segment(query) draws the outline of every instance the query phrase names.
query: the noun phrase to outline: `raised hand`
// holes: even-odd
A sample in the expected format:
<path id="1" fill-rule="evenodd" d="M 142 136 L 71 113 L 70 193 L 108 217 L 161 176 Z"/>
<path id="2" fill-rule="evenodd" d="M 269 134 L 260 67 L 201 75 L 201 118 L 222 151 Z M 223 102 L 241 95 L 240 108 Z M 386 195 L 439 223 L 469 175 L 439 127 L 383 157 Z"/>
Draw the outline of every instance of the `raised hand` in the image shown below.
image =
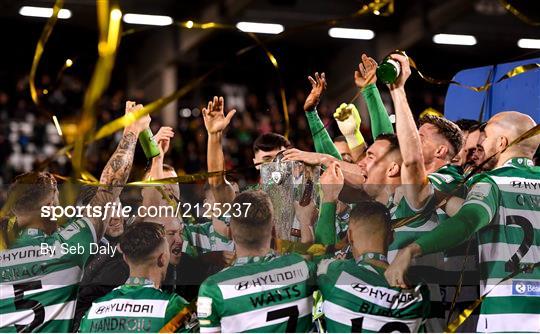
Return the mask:
<path id="1" fill-rule="evenodd" d="M 149 115 L 144 115 L 130 124 L 125 127 L 125 132 L 133 132 L 137 135 L 149 127 L 151 119 Z M 144 108 L 142 104 L 137 104 L 132 101 L 126 101 L 125 114 L 134 114 L 138 111 Z"/>
<path id="2" fill-rule="evenodd" d="M 365 143 L 360 131 L 361 118 L 357 109 L 353 104 L 348 104 L 342 103 L 336 110 L 334 114 L 334 118 L 336 119 L 339 128 L 341 132 L 345 137 L 347 141 L 348 145 L 351 150 Z"/>
<path id="3" fill-rule="evenodd" d="M 283 156 L 283 161 L 300 161 L 306 164 L 311 165 L 321 165 L 323 156 L 321 153 L 302 151 L 294 148 L 293 149 L 289 149 L 283 152 L 284 158 Z"/>
<path id="4" fill-rule="evenodd" d="M 324 71 L 320 76 L 318 72 L 315 73 L 315 79 L 309 75 L 308 78 L 312 86 L 312 90 L 306 99 L 304 106 L 304 111 L 308 112 L 309 111 L 313 111 L 317 106 L 320 100 L 321 95 L 325 90 L 327 86 L 326 80 Z"/>
<path id="5" fill-rule="evenodd" d="M 388 85 L 389 89 L 392 90 L 404 87 L 405 83 L 410 76 L 411 74 L 411 70 L 409 61 L 408 57 L 400 54 L 391 54 L 390 57 L 395 60 L 399 62 L 401 66 L 401 69 L 400 74 L 396 80 L 393 84 Z"/>
<path id="6" fill-rule="evenodd" d="M 420 252 L 418 250 L 414 250 L 414 243 L 404 248 L 399 250 L 395 258 L 386 270 L 384 275 L 389 285 L 393 287 L 403 288 L 407 288 L 408 286 L 406 278 L 406 274 L 413 258 L 416 252 Z"/>
<path id="7" fill-rule="evenodd" d="M 321 176 L 319 181 L 321 185 L 323 194 L 322 198 L 323 202 L 335 202 L 338 198 L 344 184 L 344 177 L 339 164 L 336 162 L 332 162 L 330 165 Z"/>
<path id="8" fill-rule="evenodd" d="M 163 157 L 167 152 L 169 148 L 171 139 L 174 135 L 174 130 L 170 127 L 161 127 L 154 137 L 154 139 L 157 143 L 160 151 L 160 157 Z"/>
<path id="9" fill-rule="evenodd" d="M 354 77 L 355 83 L 358 88 L 363 89 L 369 85 L 376 83 L 377 79 L 376 75 L 377 63 L 373 58 L 369 57 L 365 54 L 362 54 L 361 58 L 361 62 L 358 66 L 359 70 L 354 72 Z"/>
<path id="10" fill-rule="evenodd" d="M 214 134 L 222 132 L 226 128 L 230 122 L 236 111 L 235 109 L 230 110 L 226 116 L 224 110 L 224 101 L 223 97 L 214 96 L 213 100 L 208 102 L 207 107 L 202 109 L 202 112 L 205 126 L 209 134 Z"/>

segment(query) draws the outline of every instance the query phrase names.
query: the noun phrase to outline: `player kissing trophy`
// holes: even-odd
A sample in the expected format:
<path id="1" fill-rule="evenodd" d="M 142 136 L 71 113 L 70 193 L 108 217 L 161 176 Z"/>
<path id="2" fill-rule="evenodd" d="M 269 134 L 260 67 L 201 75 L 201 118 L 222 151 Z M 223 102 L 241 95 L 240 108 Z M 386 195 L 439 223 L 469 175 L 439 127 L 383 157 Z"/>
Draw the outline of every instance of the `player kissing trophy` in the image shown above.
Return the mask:
<path id="1" fill-rule="evenodd" d="M 273 161 L 262 165 L 261 170 L 261 177 L 263 190 L 268 194 L 273 205 L 274 213 L 276 236 L 276 247 L 278 252 L 285 253 L 290 251 L 295 243 L 300 240 L 300 234 L 299 223 L 295 217 L 294 201 L 298 202 L 302 206 L 307 206 L 313 200 L 316 195 L 315 189 L 319 182 L 320 170 L 320 166 L 310 166 L 298 161 L 283 161 L 283 153 L 279 152 L 276 156 Z"/>

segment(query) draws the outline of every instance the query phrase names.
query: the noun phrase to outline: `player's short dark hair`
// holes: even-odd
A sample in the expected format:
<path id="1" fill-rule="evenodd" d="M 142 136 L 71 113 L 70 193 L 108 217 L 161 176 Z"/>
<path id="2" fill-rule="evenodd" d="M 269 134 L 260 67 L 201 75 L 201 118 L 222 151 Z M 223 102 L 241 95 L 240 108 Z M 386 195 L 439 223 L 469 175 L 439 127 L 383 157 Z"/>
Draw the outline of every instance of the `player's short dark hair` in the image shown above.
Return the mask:
<path id="1" fill-rule="evenodd" d="M 8 191 L 7 200 L 10 209 L 16 212 L 31 212 L 39 210 L 44 201 L 54 193 L 57 189 L 57 182 L 53 175 L 47 172 L 28 172 L 16 176 Z"/>
<path id="2" fill-rule="evenodd" d="M 424 124 L 429 124 L 433 125 L 438 129 L 438 133 L 442 135 L 451 145 L 450 158 L 452 158 L 460 151 L 463 144 L 463 136 L 460 128 L 456 124 L 449 120 L 445 118 L 432 115 L 426 115 L 419 120 L 419 126 L 422 126 Z"/>
<path id="3" fill-rule="evenodd" d="M 283 147 L 287 148 L 291 148 L 292 146 L 289 140 L 283 136 L 276 133 L 267 133 L 261 135 L 257 137 L 253 145 L 253 152 L 263 151 L 267 152 L 268 151 L 272 151 Z"/>
<path id="4" fill-rule="evenodd" d="M 389 150 L 390 151 L 398 150 L 400 149 L 399 142 L 397 137 L 398 136 L 394 134 L 384 133 L 377 136 L 375 140 L 385 140 L 390 143 Z"/>
<path id="5" fill-rule="evenodd" d="M 242 208 L 241 214 L 237 217 L 233 215 L 231 219 L 231 230 L 236 243 L 238 243 L 247 248 L 254 249 L 258 249 L 271 238 L 271 234 L 273 223 L 273 207 L 269 197 L 265 192 L 259 190 L 257 191 L 246 191 L 239 194 L 235 197 L 232 206 Z M 247 210 L 245 203 L 251 204 Z"/>
<path id="6" fill-rule="evenodd" d="M 350 213 L 350 217 L 349 222 L 353 224 L 359 223 L 362 224 L 368 224 L 372 225 L 372 227 L 384 229 L 385 232 L 390 232 L 391 228 L 391 216 L 388 208 L 383 204 L 373 200 L 365 200 L 357 203 Z"/>
<path id="7" fill-rule="evenodd" d="M 159 247 L 165 242 L 165 230 L 162 224 L 150 222 L 139 222 L 141 223 L 136 223 L 129 226 L 120 238 L 120 248 L 123 254 L 131 261 L 138 263 L 145 262 L 154 252 Z"/>
<path id="8" fill-rule="evenodd" d="M 484 131 L 486 126 L 487 126 L 487 122 L 479 122 L 478 124 L 470 128 L 469 132 L 478 131 L 476 130 L 483 131 Z"/>
<path id="9" fill-rule="evenodd" d="M 470 132 L 472 128 L 475 128 L 480 125 L 480 122 L 476 120 L 468 119 L 462 119 L 458 120 L 454 123 L 463 131 L 465 131 Z"/>
<path id="10" fill-rule="evenodd" d="M 342 142 L 347 143 L 345 136 L 341 136 L 343 135 L 335 137 L 333 141 L 336 143 L 338 142 Z"/>

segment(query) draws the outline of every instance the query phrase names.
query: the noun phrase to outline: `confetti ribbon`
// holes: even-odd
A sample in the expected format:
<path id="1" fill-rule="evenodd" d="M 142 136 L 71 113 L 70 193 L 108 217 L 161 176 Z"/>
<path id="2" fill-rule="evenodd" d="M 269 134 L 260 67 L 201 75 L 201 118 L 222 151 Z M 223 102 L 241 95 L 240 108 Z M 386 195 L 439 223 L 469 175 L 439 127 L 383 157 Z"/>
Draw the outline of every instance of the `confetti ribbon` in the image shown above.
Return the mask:
<path id="1" fill-rule="evenodd" d="M 33 101 L 36 105 L 39 105 L 39 99 L 36 87 L 35 78 L 38 66 L 44 50 L 45 45 L 48 40 L 57 21 L 59 12 L 63 6 L 63 0 L 56 0 L 53 8 L 53 12 L 51 16 L 48 20 L 43 30 L 36 46 L 36 47 L 29 76 L 29 85 L 31 97 Z"/>
<path id="2" fill-rule="evenodd" d="M 447 333 L 455 333 L 460 326 L 471 316 L 473 312 L 485 299 L 495 288 L 504 282 L 511 279 L 521 273 L 526 272 L 532 271 L 536 267 L 540 266 L 540 262 L 526 265 L 522 268 L 518 268 L 500 281 L 487 292 L 474 301 L 471 305 L 461 312 L 457 318 L 447 326 L 444 332 Z"/>
<path id="3" fill-rule="evenodd" d="M 540 68 L 540 63 L 531 63 L 517 66 L 513 68 L 495 82 L 489 82 L 481 86 L 472 86 L 460 83 L 454 80 L 447 80 L 437 79 L 429 76 L 420 71 L 416 63 L 412 58 L 407 55 L 405 51 L 397 50 L 392 53 L 400 54 L 408 58 L 411 68 L 415 69 L 419 76 L 425 81 L 431 84 L 438 85 L 442 85 L 451 84 L 459 86 L 477 92 L 483 92 L 487 90 L 492 86 L 503 81 L 536 69 Z"/>
<path id="4" fill-rule="evenodd" d="M 535 26 L 540 26 L 540 22 L 536 21 L 533 20 L 524 14 L 505 0 L 499 0 L 499 1 L 504 8 L 509 12 L 515 16 L 522 21 L 530 25 Z"/>
<path id="5" fill-rule="evenodd" d="M 118 8 L 109 8 L 109 4 L 108 0 L 97 0 L 98 25 L 100 34 L 98 46 L 98 51 L 99 57 L 91 80 L 88 88 L 84 96 L 83 111 L 78 127 L 78 131 L 81 135 L 75 140 L 72 160 L 72 164 L 76 174 L 80 174 L 83 170 L 83 160 L 85 143 L 95 125 L 95 110 L 97 103 L 108 86 L 114 65 L 116 53 L 120 42 L 120 28 L 122 13 Z"/>

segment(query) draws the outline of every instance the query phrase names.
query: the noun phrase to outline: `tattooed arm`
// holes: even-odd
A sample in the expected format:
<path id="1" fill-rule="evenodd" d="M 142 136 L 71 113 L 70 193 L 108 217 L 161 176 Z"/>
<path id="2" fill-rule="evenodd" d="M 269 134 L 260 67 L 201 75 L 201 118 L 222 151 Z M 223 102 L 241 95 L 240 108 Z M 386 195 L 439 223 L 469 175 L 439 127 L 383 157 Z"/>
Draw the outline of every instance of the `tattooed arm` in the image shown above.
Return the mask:
<path id="1" fill-rule="evenodd" d="M 97 241 L 102 237 L 106 229 L 112 212 L 105 212 L 104 206 L 108 203 L 114 203 L 118 198 L 129 176 L 133 161 L 134 153 L 139 133 L 149 127 L 150 122 L 150 118 L 147 114 L 126 127 L 117 148 L 103 170 L 100 179 L 100 183 L 109 186 L 99 187 L 96 194 L 90 202 L 90 206 L 98 206 L 102 208 L 107 219 L 103 219 L 99 217 L 89 218 L 93 225 L 96 232 Z M 126 104 L 126 114 L 135 112 L 143 108 L 142 104 L 135 105 L 135 103 L 128 101 Z"/>

